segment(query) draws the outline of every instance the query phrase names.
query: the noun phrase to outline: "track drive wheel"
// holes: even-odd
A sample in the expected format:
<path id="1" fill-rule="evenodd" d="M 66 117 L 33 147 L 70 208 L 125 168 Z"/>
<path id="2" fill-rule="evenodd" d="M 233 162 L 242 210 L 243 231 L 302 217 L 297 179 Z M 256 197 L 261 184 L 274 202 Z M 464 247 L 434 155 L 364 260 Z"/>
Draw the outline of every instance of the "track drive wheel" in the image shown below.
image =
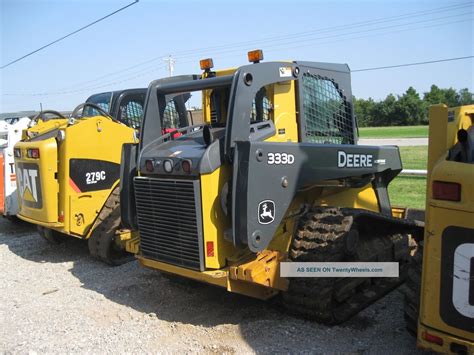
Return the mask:
<path id="1" fill-rule="evenodd" d="M 395 219 L 368 211 L 348 208 L 317 207 L 306 213 L 299 221 L 289 251 L 289 260 L 295 262 L 399 262 L 399 278 L 372 278 L 368 277 L 346 278 L 290 278 L 289 289 L 282 294 L 283 304 L 292 313 L 323 323 L 332 325 L 344 322 L 402 283 L 405 277 L 409 257 L 408 234 L 404 234 Z"/>
<path id="2" fill-rule="evenodd" d="M 122 245 L 116 242 L 116 232 L 120 225 L 120 221 L 119 188 L 117 187 L 109 197 L 101 210 L 93 227 L 93 231 L 88 241 L 88 245 L 90 253 L 93 257 L 110 265 L 115 266 L 121 265 L 134 259 L 132 255 L 126 252 Z"/>

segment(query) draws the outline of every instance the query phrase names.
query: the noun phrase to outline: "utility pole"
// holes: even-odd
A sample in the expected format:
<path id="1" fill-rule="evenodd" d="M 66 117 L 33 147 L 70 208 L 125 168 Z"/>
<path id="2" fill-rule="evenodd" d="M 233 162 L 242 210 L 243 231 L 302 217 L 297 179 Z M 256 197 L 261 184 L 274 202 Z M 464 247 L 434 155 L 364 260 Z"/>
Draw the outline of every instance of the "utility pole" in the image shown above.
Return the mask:
<path id="1" fill-rule="evenodd" d="M 167 62 L 169 77 L 173 76 L 174 68 L 174 64 L 175 66 L 176 60 L 171 56 L 173 55 L 169 55 L 167 58 L 163 58 L 164 61 Z"/>

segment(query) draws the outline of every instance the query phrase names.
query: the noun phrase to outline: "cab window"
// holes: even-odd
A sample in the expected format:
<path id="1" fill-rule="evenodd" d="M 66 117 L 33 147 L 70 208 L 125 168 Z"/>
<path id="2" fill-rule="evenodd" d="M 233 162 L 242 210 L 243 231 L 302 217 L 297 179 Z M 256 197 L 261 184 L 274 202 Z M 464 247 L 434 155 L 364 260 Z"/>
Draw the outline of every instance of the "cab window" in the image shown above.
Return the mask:
<path id="1" fill-rule="evenodd" d="M 121 106 L 120 118 L 119 120 L 128 126 L 134 128 L 139 128 L 141 123 L 143 112 L 143 101 L 137 100 L 129 100 L 126 104 Z"/>

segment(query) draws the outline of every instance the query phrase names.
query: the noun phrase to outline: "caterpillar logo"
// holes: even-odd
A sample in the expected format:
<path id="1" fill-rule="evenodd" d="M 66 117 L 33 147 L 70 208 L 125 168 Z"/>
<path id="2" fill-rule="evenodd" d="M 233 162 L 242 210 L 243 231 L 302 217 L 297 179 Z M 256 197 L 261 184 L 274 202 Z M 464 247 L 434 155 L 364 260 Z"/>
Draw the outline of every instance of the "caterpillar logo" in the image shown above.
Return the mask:
<path id="1" fill-rule="evenodd" d="M 39 172 L 37 164 L 25 163 L 18 163 L 17 172 L 17 184 L 22 202 L 26 207 L 41 208 L 42 206 L 42 199 L 41 186 Z"/>

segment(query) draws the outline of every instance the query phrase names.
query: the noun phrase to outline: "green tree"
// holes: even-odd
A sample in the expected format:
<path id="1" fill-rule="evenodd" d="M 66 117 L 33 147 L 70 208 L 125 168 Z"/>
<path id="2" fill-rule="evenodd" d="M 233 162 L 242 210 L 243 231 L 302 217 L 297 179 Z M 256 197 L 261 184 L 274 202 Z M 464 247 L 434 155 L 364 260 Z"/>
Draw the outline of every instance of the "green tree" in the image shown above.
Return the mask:
<path id="1" fill-rule="evenodd" d="M 470 92 L 467 88 L 464 88 L 460 90 L 458 94 L 458 99 L 459 105 L 465 105 L 474 104 L 474 94 Z"/>
<path id="2" fill-rule="evenodd" d="M 413 87 L 409 87 L 403 95 L 397 96 L 390 94 L 383 100 L 379 101 L 375 101 L 371 98 L 366 100 L 353 97 L 353 104 L 355 113 L 360 127 L 371 126 L 387 126 L 410 125 L 428 124 L 428 110 L 430 105 L 443 103 L 449 107 L 453 107 L 463 105 L 474 104 L 474 95 L 466 87 L 458 91 L 452 88 L 444 89 L 432 84 L 429 91 L 424 93 L 422 99 L 419 94 Z"/>
<path id="3" fill-rule="evenodd" d="M 373 122 L 373 110 L 375 103 L 372 98 L 366 99 L 368 100 L 362 99 L 358 99 L 354 97 L 353 102 L 354 109 L 358 122 L 359 126 L 362 127 L 371 126 Z"/>
<path id="4" fill-rule="evenodd" d="M 444 97 L 443 91 L 437 86 L 433 84 L 431 87 L 429 92 L 425 92 L 424 95 L 423 99 L 426 103 L 430 105 L 444 103 L 445 98 Z"/>
<path id="5" fill-rule="evenodd" d="M 415 89 L 410 86 L 404 94 L 399 98 L 395 105 L 394 112 L 394 117 L 397 121 L 392 122 L 392 125 L 415 125 L 422 124 L 424 120 L 425 115 L 425 111 L 426 106 Z"/>

